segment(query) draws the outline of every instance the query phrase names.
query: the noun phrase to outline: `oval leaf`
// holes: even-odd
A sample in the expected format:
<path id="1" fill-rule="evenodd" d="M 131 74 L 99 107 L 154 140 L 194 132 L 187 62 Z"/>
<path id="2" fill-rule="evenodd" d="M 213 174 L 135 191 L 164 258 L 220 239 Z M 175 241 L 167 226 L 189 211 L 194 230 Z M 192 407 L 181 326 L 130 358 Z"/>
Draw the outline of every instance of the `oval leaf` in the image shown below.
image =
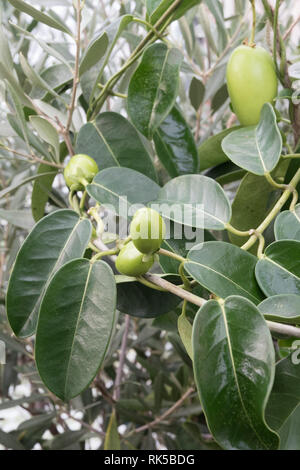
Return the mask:
<path id="1" fill-rule="evenodd" d="M 256 267 L 256 277 L 259 284 L 266 296 L 273 296 L 279 294 L 295 294 L 300 295 L 300 241 L 284 241 L 273 242 L 265 251 L 263 259 L 259 260 Z"/>
<path id="2" fill-rule="evenodd" d="M 300 205 L 299 203 L 293 211 L 287 210 L 289 211 L 284 211 L 278 215 L 275 221 L 274 229 L 275 233 L 276 240 L 280 240 L 289 239 L 300 241 Z"/>
<path id="3" fill-rule="evenodd" d="M 128 210 L 130 205 L 135 204 L 146 204 L 151 200 L 156 198 L 160 188 L 155 182 L 144 175 L 133 170 L 125 168 L 109 168 L 98 173 L 91 184 L 87 186 L 87 190 L 90 196 L 94 198 L 100 204 L 113 206 L 116 213 L 126 218 L 128 217 Z"/>
<path id="4" fill-rule="evenodd" d="M 245 298 L 233 296 L 220 303 L 214 300 L 207 302 L 198 312 L 193 324 L 193 354 L 194 374 L 202 406 L 211 432 L 218 443 L 227 450 L 252 450 L 275 449 L 279 446 L 278 436 L 269 429 L 265 422 L 264 415 L 264 409 L 273 384 L 275 368 L 275 356 L 271 336 L 265 321 L 255 306 Z"/>
<path id="5" fill-rule="evenodd" d="M 266 299 L 257 307 L 267 320 L 274 321 L 291 324 L 300 324 L 300 295 L 290 294 L 274 295 Z"/>
<path id="6" fill-rule="evenodd" d="M 141 63 L 133 75 L 130 82 L 128 93 L 128 112 L 131 120 L 137 129 L 148 138 L 152 138 L 154 133 L 164 120 L 174 106 L 178 91 L 179 83 L 179 72 L 182 61 L 182 55 L 180 51 L 173 48 L 168 48 L 164 43 L 157 43 L 147 48 L 143 55 Z"/>
<path id="7" fill-rule="evenodd" d="M 41 306 L 36 339 L 36 361 L 38 370 L 43 381 L 50 391 L 64 401 L 68 401 L 82 392 L 94 378 L 105 357 L 115 324 L 116 288 L 113 272 L 107 264 L 101 261 L 91 262 L 85 259 L 76 259 L 63 266 L 52 279 L 47 289 Z"/>
<path id="8" fill-rule="evenodd" d="M 202 175 L 184 175 L 173 179 L 169 182 L 160 190 L 157 201 L 160 206 L 158 208 L 164 217 L 180 224 L 197 228 L 203 228 L 219 230 L 224 230 L 231 217 L 231 207 L 228 199 L 221 186 L 212 179 Z"/>
<path id="9" fill-rule="evenodd" d="M 82 256 L 91 237 L 91 223 L 86 219 L 82 219 L 74 212 L 70 210 L 59 210 L 47 216 L 37 223 L 23 244 L 17 256 L 9 282 L 6 301 L 8 319 L 12 329 L 17 336 L 24 337 L 34 335 L 40 304 L 51 276 L 63 265 L 73 259 Z"/>
<path id="10" fill-rule="evenodd" d="M 190 275 L 205 288 L 222 298 L 226 298 L 230 295 L 238 295 L 244 297 L 257 304 L 264 298 L 259 288 L 255 279 L 255 268 L 257 261 L 256 257 L 241 249 L 228 243 L 211 241 L 197 246 L 190 251 L 188 255 L 188 261 L 184 264 L 185 268 Z"/>
<path id="11" fill-rule="evenodd" d="M 107 112 L 100 115 L 95 121 L 85 124 L 81 129 L 78 136 L 76 146 L 76 153 L 81 153 L 88 154 L 97 162 L 99 169 L 103 169 L 116 166 L 130 168 L 146 175 L 150 178 L 156 181 L 156 173 L 151 158 L 146 149 L 139 134 L 129 121 L 119 114 L 112 112 Z"/>
<path id="12" fill-rule="evenodd" d="M 266 410 L 266 418 L 269 425 L 279 433 L 281 440 L 280 450 L 300 450 L 300 440 L 296 443 L 297 439 L 292 439 L 299 436 L 299 420 L 300 398 L 300 368 L 298 362 L 293 361 L 293 354 L 283 359 L 277 363 L 276 368 L 274 384 L 273 388 Z M 293 431 L 293 420 L 295 419 L 298 424 Z M 293 448 L 290 446 L 292 441 L 294 441 Z"/>
<path id="13" fill-rule="evenodd" d="M 180 175 L 194 173 L 198 173 L 199 162 L 197 148 L 191 131 L 180 110 L 175 106 L 166 119 L 161 125 L 154 135 L 155 146 L 158 157 L 167 170 L 171 177 L 175 177 Z"/>
<path id="14" fill-rule="evenodd" d="M 222 148 L 224 152 L 232 162 L 252 173 L 258 175 L 263 175 L 272 171 L 278 163 L 282 149 L 282 140 L 280 132 L 277 125 L 276 115 L 272 106 L 267 102 L 262 109 L 260 121 L 257 127 L 246 127 L 238 130 L 228 135 L 222 142 Z"/>

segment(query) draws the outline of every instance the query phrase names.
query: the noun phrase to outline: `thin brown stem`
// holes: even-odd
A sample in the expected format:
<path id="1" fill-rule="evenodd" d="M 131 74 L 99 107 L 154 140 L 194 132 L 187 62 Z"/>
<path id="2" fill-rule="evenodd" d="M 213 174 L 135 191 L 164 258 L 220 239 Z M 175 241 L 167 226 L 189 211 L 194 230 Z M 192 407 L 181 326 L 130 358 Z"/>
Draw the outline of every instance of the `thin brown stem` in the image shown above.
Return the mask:
<path id="1" fill-rule="evenodd" d="M 12 153 L 18 157 L 25 159 L 31 163 L 35 163 L 44 164 L 53 167 L 61 169 L 63 168 L 63 165 L 45 160 L 41 158 L 40 158 L 33 154 L 26 154 L 5 146 L 2 146 L 2 144 L 0 144 L 0 148 L 1 148 L 6 151 Z"/>
<path id="2" fill-rule="evenodd" d="M 139 433 L 145 431 L 154 427 L 174 413 L 178 408 L 180 408 L 184 401 L 195 391 L 193 387 L 190 387 L 178 401 L 170 408 L 160 416 L 151 422 L 137 428 L 132 432 L 135 433 Z"/>

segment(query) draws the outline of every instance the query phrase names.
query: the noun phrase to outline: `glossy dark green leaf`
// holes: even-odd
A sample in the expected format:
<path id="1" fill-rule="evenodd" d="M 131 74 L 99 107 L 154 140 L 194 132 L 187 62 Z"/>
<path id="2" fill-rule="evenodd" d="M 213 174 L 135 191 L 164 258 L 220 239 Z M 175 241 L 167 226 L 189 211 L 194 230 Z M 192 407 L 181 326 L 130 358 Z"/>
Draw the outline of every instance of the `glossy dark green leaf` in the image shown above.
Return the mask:
<path id="1" fill-rule="evenodd" d="M 117 282 L 117 307 L 119 311 L 135 317 L 144 318 L 155 318 L 171 311 L 181 302 L 180 298 L 168 292 L 164 292 L 153 289 L 142 284 L 132 278 L 124 279 L 124 282 Z M 181 284 L 181 279 L 179 276 L 171 275 L 165 275 L 164 278 L 173 283 L 177 284 Z"/>
<path id="2" fill-rule="evenodd" d="M 199 162 L 197 148 L 191 131 L 180 110 L 175 106 L 154 135 L 154 139 L 156 151 L 159 158 L 171 177 L 175 177 L 180 175 L 194 173 L 198 173 Z"/>
<path id="3" fill-rule="evenodd" d="M 214 166 L 221 164 L 229 160 L 227 156 L 222 149 L 222 142 L 225 137 L 229 134 L 241 128 L 241 126 L 235 126 L 231 128 L 226 129 L 219 133 L 207 139 L 199 146 L 198 151 L 199 158 L 200 162 L 200 170 L 203 171 Z"/>
<path id="4" fill-rule="evenodd" d="M 290 211 L 284 211 L 278 215 L 275 221 L 274 229 L 275 233 L 276 240 L 281 240 L 290 239 L 300 241 L 300 204 L 298 204 L 295 209 L 296 210 Z"/>
<path id="5" fill-rule="evenodd" d="M 61 31 L 68 34 L 71 34 L 68 28 L 64 24 L 64 23 L 36 9 L 26 2 L 22 0 L 8 0 L 16 9 L 25 13 L 29 15 L 37 21 L 42 23 L 53 28 Z"/>
<path id="6" fill-rule="evenodd" d="M 300 381 L 299 352 L 297 357 L 295 352 L 277 363 L 276 368 L 275 379 L 273 388 L 266 410 L 266 418 L 268 423 L 281 437 L 280 449 L 285 450 L 300 450 L 300 440 L 296 441 L 295 437 L 299 439 L 299 433 L 300 385 Z"/>
<path id="7" fill-rule="evenodd" d="M 70 210 L 59 210 L 47 216 L 38 222 L 23 244 L 17 256 L 9 282 L 6 301 L 7 313 L 11 328 L 17 336 L 24 337 L 32 335 L 35 330 L 40 304 L 50 279 L 55 272 L 63 265 L 72 259 L 82 256 L 90 239 L 91 233 L 91 223 L 86 219 L 82 219 L 74 212 Z"/>
<path id="8" fill-rule="evenodd" d="M 130 168 L 146 175 L 151 179 L 156 180 L 156 173 L 150 156 L 144 145 L 140 135 L 128 120 L 119 114 L 111 112 L 105 112 L 97 117 L 95 121 L 85 124 L 81 129 L 78 136 L 76 144 L 76 153 L 83 153 L 88 155 L 96 161 L 100 170 L 111 167 L 117 166 Z"/>
<path id="9" fill-rule="evenodd" d="M 273 296 L 279 294 L 295 294 L 300 295 L 300 241 L 284 240 L 282 241 L 275 242 L 268 246 L 264 253 L 264 257 L 258 261 L 256 268 L 256 277 L 259 284 L 266 296 Z"/>
<path id="10" fill-rule="evenodd" d="M 191 81 L 190 87 L 189 90 L 189 95 L 190 101 L 196 112 L 197 111 L 198 111 L 200 106 L 202 103 L 204 98 L 205 92 L 205 87 L 202 81 L 195 77 L 193 77 Z"/>
<path id="11" fill-rule="evenodd" d="M 262 303 L 258 305 L 258 308 L 267 320 L 274 321 L 291 324 L 300 324 L 300 295 L 290 294 L 283 294 L 277 295 L 265 299 Z"/>
<path id="12" fill-rule="evenodd" d="M 173 48 L 169 48 L 163 43 L 156 43 L 146 49 L 143 55 L 142 60 L 131 79 L 128 91 L 128 112 L 131 120 L 137 129 L 148 138 L 152 138 L 154 133 L 166 118 L 174 106 L 178 91 L 179 83 L 179 72 L 182 61 L 182 55 L 180 51 Z"/>
<path id="13" fill-rule="evenodd" d="M 147 11 L 151 24 L 155 24 L 168 9 L 172 4 L 174 0 L 147 0 Z M 172 20 L 176 20 L 182 16 L 191 8 L 201 3 L 202 0 L 182 0 L 177 7 L 173 12 L 172 16 Z"/>
<path id="14" fill-rule="evenodd" d="M 267 426 L 264 416 L 266 403 L 272 388 L 275 369 L 275 355 L 271 336 L 268 328 L 262 316 L 255 306 L 246 299 L 238 296 L 231 296 L 226 299 L 224 303 L 212 300 L 206 303 L 198 312 L 193 324 L 193 355 L 194 373 L 200 399 L 207 421 L 210 430 L 216 440 L 225 450 L 251 450 L 276 449 L 279 444 L 278 436 Z"/>
<path id="15" fill-rule="evenodd" d="M 99 260 L 93 263 L 85 259 L 76 259 L 64 265 L 53 277 L 47 289 L 41 305 L 36 338 L 36 361 L 38 370 L 45 385 L 56 395 L 63 400 L 67 401 L 81 393 L 94 378 L 105 357 L 115 324 L 116 288 L 112 269 L 105 263 Z"/>
<path id="16" fill-rule="evenodd" d="M 219 110 L 224 103 L 225 103 L 229 96 L 228 93 L 227 85 L 225 84 L 223 84 L 219 90 L 216 93 L 212 99 L 211 106 L 213 114 L 214 113 Z"/>
<path id="17" fill-rule="evenodd" d="M 273 170 L 279 161 L 282 149 L 282 138 L 277 124 L 276 115 L 272 106 L 267 102 L 262 109 L 260 121 L 257 127 L 246 127 L 238 130 L 230 134 L 222 140 L 222 149 L 231 161 L 240 167 L 245 169 L 250 172 L 257 175 L 263 175 Z"/>
<path id="18" fill-rule="evenodd" d="M 185 264 L 186 271 L 198 282 L 204 287 L 219 297 L 225 298 L 231 295 L 238 295 L 244 297 L 257 304 L 264 298 L 259 288 L 255 279 L 255 268 L 257 261 L 256 257 L 241 249 L 231 244 L 223 242 L 215 242 L 207 242 L 192 249 L 188 255 L 188 260 Z"/>
<path id="19" fill-rule="evenodd" d="M 128 168 L 120 168 L 113 167 L 104 170 L 98 173 L 91 184 L 87 186 L 87 190 L 90 196 L 94 198 L 100 204 L 113 206 L 116 213 L 125 217 L 128 216 L 127 212 L 131 204 L 146 204 L 150 201 L 156 199 L 160 188 L 155 182 L 144 175 Z"/>
<path id="20" fill-rule="evenodd" d="M 201 175 L 184 175 L 173 179 L 169 182 L 160 190 L 157 201 L 159 204 L 158 208 L 164 217 L 180 224 L 193 227 L 219 230 L 223 230 L 231 217 L 231 207 L 228 199 L 221 186 L 212 179 Z"/>

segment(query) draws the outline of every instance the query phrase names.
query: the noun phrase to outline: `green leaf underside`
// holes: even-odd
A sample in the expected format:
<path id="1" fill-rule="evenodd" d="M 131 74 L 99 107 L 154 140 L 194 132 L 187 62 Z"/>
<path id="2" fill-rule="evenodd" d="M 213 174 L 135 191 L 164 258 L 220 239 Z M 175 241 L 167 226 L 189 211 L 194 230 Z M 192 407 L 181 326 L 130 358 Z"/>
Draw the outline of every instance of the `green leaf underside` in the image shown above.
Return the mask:
<path id="1" fill-rule="evenodd" d="M 281 440 L 280 449 L 285 450 L 300 450 L 299 430 L 300 388 L 300 368 L 298 363 L 293 364 L 293 354 L 283 359 L 277 363 L 276 368 L 274 384 L 266 410 L 266 419 L 269 425 L 279 433 Z M 295 420 L 295 429 L 292 428 Z M 291 429 L 294 432 L 290 433 Z"/>
<path id="2" fill-rule="evenodd" d="M 282 149 L 282 138 L 276 122 L 276 115 L 271 105 L 267 102 L 262 109 L 260 124 L 256 127 L 246 127 L 229 134 L 222 142 L 222 148 L 224 152 L 232 162 L 252 173 L 261 176 L 273 170 L 279 161 Z"/>
<path id="3" fill-rule="evenodd" d="M 262 303 L 258 305 L 258 308 L 265 318 L 272 321 L 277 321 L 282 323 L 295 324 L 300 324 L 300 295 L 290 294 L 283 294 L 277 295 L 265 299 Z"/>
<path id="4" fill-rule="evenodd" d="M 152 138 L 154 133 L 164 120 L 174 106 L 178 91 L 179 81 L 179 72 L 182 61 L 182 55 L 180 51 L 173 48 L 169 49 L 164 43 L 157 43 L 147 48 L 144 54 L 141 62 L 131 79 L 128 91 L 128 111 L 131 121 L 140 132 L 148 138 Z"/>
<path id="5" fill-rule="evenodd" d="M 274 228 L 276 240 L 285 240 L 290 239 L 300 241 L 300 204 L 298 204 L 294 211 L 284 211 L 279 214 L 276 219 Z"/>
<path id="6" fill-rule="evenodd" d="M 105 112 L 98 116 L 95 121 L 85 124 L 80 130 L 76 144 L 76 153 L 82 153 L 91 156 L 97 163 L 100 170 L 114 166 L 130 168 L 143 174 L 156 181 L 156 173 L 151 158 L 146 149 L 139 134 L 129 121 L 119 114 L 112 112 Z"/>
<path id="7" fill-rule="evenodd" d="M 273 296 L 279 294 L 295 294 L 300 295 L 300 241 L 284 240 L 275 242 L 268 246 L 265 251 L 264 258 L 258 261 L 256 268 L 256 277 L 259 284 L 266 296 Z"/>
<path id="8" fill-rule="evenodd" d="M 231 295 L 238 295 L 244 297 L 257 304 L 264 298 L 255 279 L 255 266 L 257 261 L 256 257 L 235 246 L 228 243 L 210 241 L 212 242 L 206 242 L 193 248 L 188 255 L 188 260 L 185 264 L 185 268 L 190 275 L 205 288 L 222 298 L 225 298 Z"/>
<path id="9" fill-rule="evenodd" d="M 36 225 L 23 244 L 17 256 L 9 283 L 6 302 L 8 318 L 12 329 L 17 336 L 24 337 L 32 335 L 35 330 L 40 304 L 50 278 L 62 265 L 75 258 L 82 256 L 90 239 L 91 233 L 91 224 L 87 219 L 81 220 L 77 214 L 70 210 L 59 210 L 45 217 Z"/>
<path id="10" fill-rule="evenodd" d="M 92 263 L 85 259 L 75 259 L 62 267 L 51 280 L 44 297 L 41 308 L 37 331 L 36 346 L 36 360 L 39 373 L 46 386 L 56 395 L 63 400 L 67 401 L 81 393 L 93 379 L 103 361 L 110 342 L 115 323 L 116 288 L 113 274 L 111 269 L 106 263 L 99 261 Z"/>
<path id="11" fill-rule="evenodd" d="M 226 450 L 251 450 L 276 449 L 279 443 L 277 435 L 271 431 L 265 423 L 264 414 L 265 406 L 273 384 L 275 364 L 274 351 L 271 336 L 265 321 L 255 306 L 246 299 L 237 296 L 233 296 L 226 299 L 223 305 L 213 300 L 209 301 L 199 310 L 194 322 L 193 331 L 193 342 L 194 372 L 201 403 L 206 417 L 209 428 L 217 442 Z"/>
<path id="12" fill-rule="evenodd" d="M 117 214 L 127 217 L 127 212 L 130 206 L 134 204 L 146 204 L 150 201 L 156 199 L 160 188 L 155 182 L 144 175 L 128 168 L 121 168 L 113 167 L 104 170 L 97 174 L 92 183 L 86 188 L 90 196 L 94 198 L 98 203 L 105 205 L 111 205 Z"/>
<path id="13" fill-rule="evenodd" d="M 231 217 L 231 208 L 229 200 L 220 185 L 210 178 L 200 175 L 184 175 L 173 179 L 164 186 L 160 191 L 156 202 L 159 203 L 158 209 L 164 217 L 180 224 L 184 223 L 184 225 L 197 228 L 203 228 L 219 230 L 223 230 Z"/>

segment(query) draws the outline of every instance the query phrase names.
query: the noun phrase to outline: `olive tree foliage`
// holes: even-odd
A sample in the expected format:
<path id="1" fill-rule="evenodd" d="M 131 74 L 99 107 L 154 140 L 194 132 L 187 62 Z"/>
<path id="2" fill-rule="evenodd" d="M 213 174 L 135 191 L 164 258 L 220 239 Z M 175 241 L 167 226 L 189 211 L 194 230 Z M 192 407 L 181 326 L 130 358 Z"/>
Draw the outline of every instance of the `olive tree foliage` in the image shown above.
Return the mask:
<path id="1" fill-rule="evenodd" d="M 0 445 L 14 449 L 89 449 L 91 445 L 100 449 L 160 449 L 179 450 L 300 449 L 300 367 L 297 346 L 300 335 L 300 245 L 299 164 L 300 110 L 297 98 L 297 81 L 300 77 L 299 53 L 292 38 L 298 27 L 293 2 L 234 0 L 230 11 L 223 9 L 228 2 L 205 0 L 68 1 L 52 0 L 3 0 L 0 7 L 0 231 L 0 339 L 6 346 L 6 364 L 1 367 L 1 413 L 20 406 L 27 417 L 17 428 L 0 430 Z M 277 98 L 263 106 L 257 126 L 241 127 L 230 104 L 226 83 L 226 68 L 231 52 L 250 36 L 272 56 L 279 84 Z M 151 272 L 137 278 L 120 275 L 115 268 L 115 259 L 126 240 L 132 205 L 156 205 L 170 228 Z M 97 162 L 99 172 L 83 191 L 67 190 L 62 171 L 73 154 L 87 154 Z M 187 229 L 200 231 L 204 239 L 188 248 Z M 247 109 L 255 98 L 251 96 L 239 105 Z M 251 3 L 256 9 L 256 23 L 252 26 Z M 186 238 L 175 236 L 178 227 Z M 27 396 L 18 393 L 20 383 Z M 169 210 L 174 203 L 181 211 Z M 179 216 L 188 212 L 188 220 Z"/>

